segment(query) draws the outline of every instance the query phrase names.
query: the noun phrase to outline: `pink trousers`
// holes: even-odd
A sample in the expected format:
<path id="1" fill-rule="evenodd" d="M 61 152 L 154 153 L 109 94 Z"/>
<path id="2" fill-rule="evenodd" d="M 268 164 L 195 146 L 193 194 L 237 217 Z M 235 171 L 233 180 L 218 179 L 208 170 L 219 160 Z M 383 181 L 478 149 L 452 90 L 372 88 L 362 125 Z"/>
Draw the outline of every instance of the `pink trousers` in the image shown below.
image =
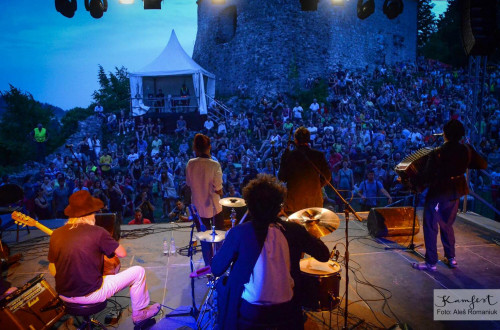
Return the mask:
<path id="1" fill-rule="evenodd" d="M 126 287 L 130 287 L 130 294 L 132 310 L 133 312 L 137 312 L 147 307 L 150 301 L 146 283 L 145 271 L 143 267 L 139 266 L 133 266 L 115 275 L 104 276 L 102 286 L 97 290 L 85 296 L 77 297 L 67 297 L 60 295 L 60 297 L 63 301 L 80 304 L 91 304 L 104 301 L 112 296 Z"/>

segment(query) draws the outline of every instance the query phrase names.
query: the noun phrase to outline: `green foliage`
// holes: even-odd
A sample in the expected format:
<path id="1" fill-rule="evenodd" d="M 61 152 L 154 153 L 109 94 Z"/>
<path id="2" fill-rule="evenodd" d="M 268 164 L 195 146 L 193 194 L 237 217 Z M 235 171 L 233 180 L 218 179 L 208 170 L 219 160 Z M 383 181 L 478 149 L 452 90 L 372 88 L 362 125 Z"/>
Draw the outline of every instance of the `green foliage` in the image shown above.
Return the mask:
<path id="1" fill-rule="evenodd" d="M 78 122 L 86 119 L 93 114 L 93 110 L 91 107 L 85 108 L 76 107 L 67 111 L 61 120 L 63 126 L 60 134 L 58 137 L 60 142 L 59 145 L 62 145 L 66 140 L 69 137 L 74 133 L 75 133 L 78 128 Z"/>
<path id="2" fill-rule="evenodd" d="M 313 99 L 317 99 L 318 103 L 322 102 L 327 103 L 328 91 L 328 87 L 327 83 L 322 79 L 318 84 L 316 84 L 310 89 L 302 89 L 296 92 L 297 93 L 291 97 L 295 99 L 305 108 L 303 109 L 307 110 L 309 106 L 313 101 Z M 303 106 L 307 104 L 307 107 Z"/>
<path id="3" fill-rule="evenodd" d="M 428 41 L 422 49 L 423 55 L 428 58 L 436 59 L 442 62 L 456 66 L 464 66 L 467 60 L 463 48 L 461 37 L 461 27 L 460 6 L 458 0 L 451 0 L 447 9 L 444 14 L 441 15 L 437 24 L 437 32 L 431 35 Z"/>
<path id="4" fill-rule="evenodd" d="M 447 10 L 438 19 L 436 32 L 431 35 L 421 50 L 422 55 L 428 58 L 435 59 L 453 66 L 465 66 L 467 63 L 467 58 L 465 54 L 461 36 L 461 10 L 459 0 L 449 0 L 449 4 Z M 489 60 L 495 62 L 500 61 L 500 52 L 498 48 L 492 56 L 489 56 Z M 500 6 L 497 6 L 497 17 L 500 13 Z"/>
<path id="5" fill-rule="evenodd" d="M 431 0 L 420 0 L 418 2 L 417 25 L 417 43 L 419 48 L 425 45 L 429 38 L 437 29 L 436 18 L 432 10 L 434 6 Z"/>
<path id="6" fill-rule="evenodd" d="M 0 92 L 6 103 L 6 110 L 0 123 L 0 155 L 0 166 L 16 166 L 22 164 L 35 157 L 34 146 L 30 136 L 33 129 L 40 123 L 47 128 L 54 127 L 54 122 L 50 123 L 54 116 L 52 109 L 43 109 L 40 103 L 34 99 L 32 95 L 10 85 L 10 90 L 6 91 Z M 49 128 L 48 130 L 49 138 L 47 150 L 52 150 L 56 144 L 51 140 L 52 136 Z"/>
<path id="7" fill-rule="evenodd" d="M 106 73 L 101 65 L 99 65 L 98 78 L 100 86 L 99 90 L 93 92 L 93 98 L 97 104 L 98 101 L 103 107 L 105 112 L 117 112 L 123 109 L 129 109 L 130 91 L 129 75 L 127 69 L 123 66 L 119 68 L 115 66 L 115 72 Z"/>

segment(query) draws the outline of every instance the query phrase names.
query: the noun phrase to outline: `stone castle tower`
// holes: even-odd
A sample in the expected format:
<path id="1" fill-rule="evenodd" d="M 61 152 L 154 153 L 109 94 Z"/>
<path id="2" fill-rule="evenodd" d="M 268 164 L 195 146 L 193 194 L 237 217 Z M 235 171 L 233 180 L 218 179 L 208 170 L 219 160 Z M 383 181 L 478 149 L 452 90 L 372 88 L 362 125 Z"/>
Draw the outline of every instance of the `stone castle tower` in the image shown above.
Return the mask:
<path id="1" fill-rule="evenodd" d="M 358 19 L 356 14 L 357 0 L 344 0 L 344 5 L 338 5 L 339 0 L 319 0 L 317 10 L 309 11 L 302 11 L 301 3 L 316 0 L 226 0 L 224 4 L 215 4 L 210 0 L 198 0 L 198 29 L 193 55 L 193 59 L 203 67 L 216 75 L 216 90 L 219 95 L 231 95 L 236 93 L 237 87 L 243 80 L 247 84 L 249 92 L 257 97 L 276 93 L 289 91 L 293 80 L 303 83 L 310 74 L 325 76 L 340 64 L 348 68 L 362 68 L 384 63 L 389 64 L 400 61 L 416 61 L 417 29 L 417 0 L 404 0 L 404 12 L 392 21 L 385 16 L 382 9 L 384 0 L 375 0 L 376 6 L 375 12 L 365 20 Z"/>

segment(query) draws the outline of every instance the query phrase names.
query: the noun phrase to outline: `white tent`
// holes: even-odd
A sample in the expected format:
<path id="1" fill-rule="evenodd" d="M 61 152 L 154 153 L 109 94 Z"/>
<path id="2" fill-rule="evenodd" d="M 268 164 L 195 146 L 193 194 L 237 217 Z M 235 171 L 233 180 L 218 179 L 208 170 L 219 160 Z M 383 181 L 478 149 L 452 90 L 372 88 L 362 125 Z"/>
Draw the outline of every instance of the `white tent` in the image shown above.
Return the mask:
<path id="1" fill-rule="evenodd" d="M 163 78 L 167 79 L 182 76 L 191 76 L 200 114 L 207 114 L 207 104 L 205 94 L 213 98 L 215 95 L 215 76 L 204 69 L 193 60 L 183 49 L 178 40 L 174 30 L 173 29 L 167 45 L 158 57 L 139 71 L 130 74 L 130 84 L 132 99 L 132 110 L 134 115 L 140 115 L 145 113 L 149 108 L 142 103 L 143 95 L 145 94 L 144 85 L 145 78 Z"/>

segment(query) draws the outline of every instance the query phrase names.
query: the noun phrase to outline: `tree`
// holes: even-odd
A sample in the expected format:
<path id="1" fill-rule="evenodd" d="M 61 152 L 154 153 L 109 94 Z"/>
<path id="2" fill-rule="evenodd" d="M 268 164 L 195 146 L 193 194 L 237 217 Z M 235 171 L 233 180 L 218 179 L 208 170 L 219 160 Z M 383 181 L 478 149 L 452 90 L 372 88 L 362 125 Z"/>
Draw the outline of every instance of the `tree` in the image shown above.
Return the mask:
<path id="1" fill-rule="evenodd" d="M 461 24 L 460 5 L 458 0 L 450 0 L 447 10 L 440 16 L 437 25 L 437 31 L 431 35 L 422 49 L 422 53 L 425 57 L 439 60 L 440 61 L 455 66 L 462 66 L 466 65 L 467 59 L 465 55 L 461 38 Z"/>
<path id="2" fill-rule="evenodd" d="M 429 38 L 437 29 L 436 18 L 432 11 L 434 4 L 429 0 L 420 0 L 418 2 L 417 25 L 417 39 L 418 47 L 425 45 Z"/>
<path id="3" fill-rule="evenodd" d="M 0 123 L 0 155 L 0 166 L 14 166 L 22 164 L 28 160 L 33 159 L 35 155 L 32 142 L 29 135 L 39 122 L 45 127 L 49 127 L 50 122 L 54 117 L 52 109 L 44 109 L 40 103 L 34 99 L 32 95 L 10 85 L 10 91 L 0 92 L 6 103 L 6 110 Z M 47 150 L 52 147 L 51 139 L 49 138 Z"/>
<path id="4" fill-rule="evenodd" d="M 128 109 L 130 100 L 130 86 L 128 72 L 125 67 L 115 67 L 115 73 L 109 72 L 108 76 L 101 65 L 99 65 L 98 76 L 100 87 L 101 88 L 93 93 L 93 99 L 101 104 L 105 111 L 117 112 L 122 109 Z"/>

